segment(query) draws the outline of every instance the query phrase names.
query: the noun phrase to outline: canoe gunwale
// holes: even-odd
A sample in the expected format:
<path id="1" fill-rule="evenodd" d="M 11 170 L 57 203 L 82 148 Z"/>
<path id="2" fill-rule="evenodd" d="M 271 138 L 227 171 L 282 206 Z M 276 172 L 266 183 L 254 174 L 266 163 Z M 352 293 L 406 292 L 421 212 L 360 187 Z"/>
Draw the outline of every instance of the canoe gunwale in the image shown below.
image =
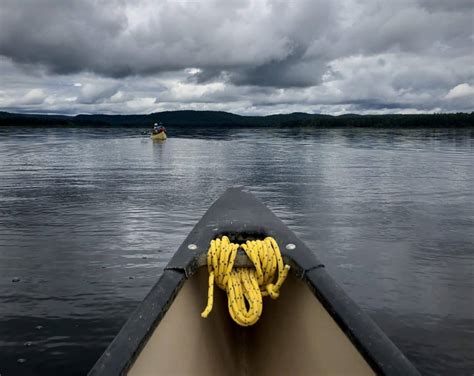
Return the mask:
<path id="1" fill-rule="evenodd" d="M 117 335 L 87 375 L 121 375 L 125 374 L 132 364 L 149 338 L 168 310 L 186 280 L 186 276 L 181 271 L 165 270 L 160 277 L 158 281 L 126 322 Z"/>
<path id="2" fill-rule="evenodd" d="M 114 375 L 125 374 L 173 302 L 185 281 L 193 275 L 202 264 L 210 241 L 217 236 L 230 233 L 254 233 L 263 236 L 273 236 L 279 244 L 283 257 L 291 266 L 291 273 L 305 282 L 315 296 L 377 374 L 392 375 L 419 375 L 418 371 L 367 314 L 358 307 L 327 273 L 324 266 L 309 248 L 291 232 L 283 222 L 251 194 L 246 192 L 241 188 L 230 188 L 213 204 L 190 233 L 171 260 L 158 281 L 124 326 L 92 369 L 88 375 Z M 287 250 L 286 245 L 291 243 L 296 246 L 294 250 Z"/>

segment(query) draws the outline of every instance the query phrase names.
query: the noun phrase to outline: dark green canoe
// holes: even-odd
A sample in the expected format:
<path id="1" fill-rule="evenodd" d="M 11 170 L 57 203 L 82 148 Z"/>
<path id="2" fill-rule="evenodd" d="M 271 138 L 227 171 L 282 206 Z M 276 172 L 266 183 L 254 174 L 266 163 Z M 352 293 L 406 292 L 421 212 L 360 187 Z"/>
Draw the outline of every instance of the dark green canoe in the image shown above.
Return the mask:
<path id="1" fill-rule="evenodd" d="M 159 280 L 91 370 L 89 375 L 344 375 L 365 375 L 372 374 L 399 375 L 418 375 L 417 370 L 381 330 L 345 293 L 328 274 L 314 253 L 300 240 L 263 204 L 252 195 L 239 188 L 230 188 L 216 201 L 193 229 L 165 269 Z M 264 299 L 263 315 L 254 326 L 243 328 L 234 323 L 228 314 L 226 294 L 216 288 L 214 308 L 208 319 L 202 319 L 200 314 L 207 301 L 207 269 L 203 262 L 211 240 L 224 233 L 236 241 L 273 236 L 279 244 L 285 261 L 291 265 L 290 273 L 277 300 Z"/>

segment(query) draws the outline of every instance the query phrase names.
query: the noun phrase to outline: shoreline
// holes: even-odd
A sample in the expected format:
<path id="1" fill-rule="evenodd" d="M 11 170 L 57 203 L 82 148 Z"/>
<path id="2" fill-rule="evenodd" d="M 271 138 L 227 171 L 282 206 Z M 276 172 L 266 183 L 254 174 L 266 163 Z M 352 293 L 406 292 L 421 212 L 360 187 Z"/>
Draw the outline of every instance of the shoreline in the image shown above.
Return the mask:
<path id="1" fill-rule="evenodd" d="M 4 112 L 0 112 L 0 127 L 8 126 L 15 127 L 33 127 L 37 128 L 46 127 L 62 127 L 67 128 L 86 127 L 117 128 L 121 127 L 146 128 L 159 121 L 170 127 L 183 128 L 214 128 L 218 129 L 227 128 L 319 128 L 373 128 L 377 129 L 398 128 L 414 129 L 427 128 L 474 128 L 474 112 L 468 113 L 427 114 L 405 115 L 394 114 L 378 115 L 363 115 L 351 114 L 335 116 L 329 115 L 298 113 L 278 115 L 258 116 L 243 116 L 225 112 L 201 111 L 169 111 L 144 115 L 79 115 L 73 116 L 57 115 L 23 114 Z"/>

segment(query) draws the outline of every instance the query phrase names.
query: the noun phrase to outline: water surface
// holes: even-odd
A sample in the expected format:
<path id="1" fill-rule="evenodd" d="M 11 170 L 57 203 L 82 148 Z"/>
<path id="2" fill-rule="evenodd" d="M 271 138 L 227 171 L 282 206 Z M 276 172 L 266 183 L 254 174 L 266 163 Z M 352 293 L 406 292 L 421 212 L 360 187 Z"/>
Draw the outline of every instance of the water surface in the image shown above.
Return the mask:
<path id="1" fill-rule="evenodd" d="M 348 129 L 326 130 L 237 129 L 227 130 L 173 130 L 165 143 L 154 143 L 134 129 L 34 129 L 0 128 L 0 375 L 85 375 L 153 284 L 181 242 L 210 205 L 228 186 L 243 185 L 261 199 L 315 251 L 332 275 L 425 375 L 471 375 L 474 371 L 474 130 L 380 130 Z"/>

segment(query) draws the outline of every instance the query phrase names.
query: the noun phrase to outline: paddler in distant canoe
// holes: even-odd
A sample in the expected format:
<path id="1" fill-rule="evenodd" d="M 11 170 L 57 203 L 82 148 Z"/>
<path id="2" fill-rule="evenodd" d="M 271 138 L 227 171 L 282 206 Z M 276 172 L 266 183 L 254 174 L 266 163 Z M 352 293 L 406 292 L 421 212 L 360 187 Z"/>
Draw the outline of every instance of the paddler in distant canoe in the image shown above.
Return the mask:
<path id="1" fill-rule="evenodd" d="M 152 128 L 151 138 L 155 140 L 164 140 L 167 138 L 166 135 L 166 130 L 164 126 L 160 123 L 154 123 L 153 130 Z"/>

